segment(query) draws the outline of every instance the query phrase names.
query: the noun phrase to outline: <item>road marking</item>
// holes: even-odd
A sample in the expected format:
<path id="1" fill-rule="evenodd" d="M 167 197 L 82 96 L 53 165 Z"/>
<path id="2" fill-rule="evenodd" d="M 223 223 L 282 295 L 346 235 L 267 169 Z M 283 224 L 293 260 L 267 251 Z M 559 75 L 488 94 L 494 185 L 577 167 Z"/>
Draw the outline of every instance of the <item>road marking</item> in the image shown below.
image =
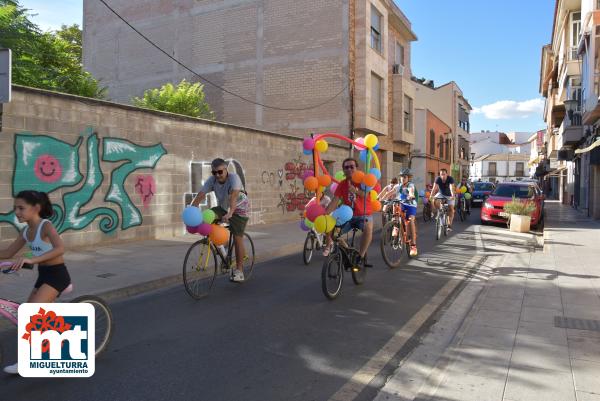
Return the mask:
<path id="1" fill-rule="evenodd" d="M 481 232 L 481 226 L 479 225 L 474 225 L 475 235 L 476 253 L 480 254 L 485 252 L 485 249 L 483 243 Z"/>

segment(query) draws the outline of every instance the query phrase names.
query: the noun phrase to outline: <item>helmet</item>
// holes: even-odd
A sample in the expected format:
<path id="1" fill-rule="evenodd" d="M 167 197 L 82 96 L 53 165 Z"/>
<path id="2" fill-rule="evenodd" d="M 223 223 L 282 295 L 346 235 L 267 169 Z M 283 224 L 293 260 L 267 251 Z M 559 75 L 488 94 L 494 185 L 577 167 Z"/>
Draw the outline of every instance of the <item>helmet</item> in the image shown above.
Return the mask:
<path id="1" fill-rule="evenodd" d="M 400 176 L 412 176 L 412 173 L 410 169 L 408 168 L 403 168 L 400 172 Z"/>

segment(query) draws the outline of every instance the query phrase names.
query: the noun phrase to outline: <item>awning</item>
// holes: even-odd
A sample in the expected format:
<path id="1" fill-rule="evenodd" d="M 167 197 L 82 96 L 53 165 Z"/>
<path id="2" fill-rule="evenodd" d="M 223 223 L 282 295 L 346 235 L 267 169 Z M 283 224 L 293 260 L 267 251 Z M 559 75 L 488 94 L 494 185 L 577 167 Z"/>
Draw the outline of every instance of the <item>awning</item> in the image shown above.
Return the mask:
<path id="1" fill-rule="evenodd" d="M 548 173 L 548 176 L 552 177 L 557 176 L 559 176 L 563 173 L 561 172 L 567 169 L 567 167 L 566 166 L 562 166 Z"/>
<path id="2" fill-rule="evenodd" d="M 596 148 L 600 146 L 600 139 L 597 139 L 596 141 L 589 146 L 585 148 L 575 150 L 574 154 L 580 154 L 589 152 Z"/>

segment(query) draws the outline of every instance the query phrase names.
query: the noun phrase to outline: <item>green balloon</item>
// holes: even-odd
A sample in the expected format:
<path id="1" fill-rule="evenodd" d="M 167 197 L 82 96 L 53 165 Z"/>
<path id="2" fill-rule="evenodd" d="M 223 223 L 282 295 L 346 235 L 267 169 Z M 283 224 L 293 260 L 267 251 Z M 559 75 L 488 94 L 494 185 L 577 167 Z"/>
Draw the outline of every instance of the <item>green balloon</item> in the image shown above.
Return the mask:
<path id="1" fill-rule="evenodd" d="M 466 200 L 470 200 L 471 198 L 471 194 L 467 192 L 467 193 L 464 194 L 464 196 Z"/>
<path id="2" fill-rule="evenodd" d="M 306 226 L 310 229 L 312 229 L 314 227 L 314 223 L 312 222 L 307 218 L 306 217 L 304 221 Z"/>
<path id="3" fill-rule="evenodd" d="M 339 171 L 335 173 L 335 178 L 337 181 L 341 181 L 345 179 L 345 175 L 344 175 L 343 171 Z"/>
<path id="4" fill-rule="evenodd" d="M 203 222 L 207 224 L 212 224 L 215 220 L 217 216 L 216 215 L 214 211 L 210 209 L 206 210 L 202 213 L 203 217 Z"/>

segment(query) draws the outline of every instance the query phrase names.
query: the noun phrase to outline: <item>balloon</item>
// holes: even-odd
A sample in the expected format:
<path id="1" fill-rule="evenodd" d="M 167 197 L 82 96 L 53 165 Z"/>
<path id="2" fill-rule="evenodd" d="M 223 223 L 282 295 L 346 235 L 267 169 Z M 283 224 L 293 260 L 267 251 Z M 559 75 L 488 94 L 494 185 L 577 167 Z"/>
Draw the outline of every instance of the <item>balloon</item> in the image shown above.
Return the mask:
<path id="1" fill-rule="evenodd" d="M 427 191 L 426 193 L 425 191 L 425 197 L 428 198 L 431 196 L 431 192 Z"/>
<path id="2" fill-rule="evenodd" d="M 366 149 L 364 145 L 364 138 L 362 137 L 360 137 L 356 139 L 355 140 L 354 148 L 358 150 L 362 150 Z"/>
<path id="3" fill-rule="evenodd" d="M 187 206 L 182 213 L 182 218 L 185 225 L 192 227 L 196 227 L 202 223 L 202 214 L 199 208 L 192 206 Z"/>
<path id="4" fill-rule="evenodd" d="M 202 214 L 203 214 L 203 222 L 207 224 L 212 224 L 215 220 L 217 216 L 216 215 L 214 211 L 210 209 L 206 209 Z"/>
<path id="5" fill-rule="evenodd" d="M 322 175 L 318 177 L 319 186 L 320 185 L 326 187 L 330 185 L 332 181 L 330 176 L 328 175 Z"/>
<path id="6" fill-rule="evenodd" d="M 315 144 L 315 148 L 320 152 L 326 152 L 328 148 L 328 143 L 324 140 L 318 140 Z"/>
<path id="7" fill-rule="evenodd" d="M 428 204 L 429 202 L 429 198 L 427 197 L 423 197 L 422 200 L 423 200 L 423 204 Z"/>
<path id="8" fill-rule="evenodd" d="M 343 171 L 339 171 L 335 173 L 335 178 L 337 181 L 341 181 L 345 179 L 345 175 Z"/>
<path id="9" fill-rule="evenodd" d="M 306 180 L 306 178 L 313 176 L 314 176 L 314 172 L 311 170 L 305 170 L 302 175 L 302 180 Z"/>
<path id="10" fill-rule="evenodd" d="M 368 151 L 366 150 L 361 150 L 359 153 L 359 160 L 366 163 L 367 159 L 367 155 Z"/>
<path id="11" fill-rule="evenodd" d="M 378 142 L 377 145 L 373 147 L 373 150 L 376 151 L 380 148 L 380 144 Z"/>
<path id="12" fill-rule="evenodd" d="M 464 197 L 465 197 L 466 200 L 470 200 L 472 196 L 471 195 L 470 193 L 465 193 Z"/>
<path id="13" fill-rule="evenodd" d="M 217 246 L 224 245 L 229 241 L 229 230 L 228 230 L 222 226 L 218 225 L 214 225 L 213 224 L 211 233 L 209 235 L 210 240 Z"/>
<path id="14" fill-rule="evenodd" d="M 310 138 L 305 138 L 303 141 L 303 149 L 306 151 L 312 151 L 315 147 L 315 143 L 314 139 Z"/>
<path id="15" fill-rule="evenodd" d="M 378 194 L 376 191 L 372 190 L 369 194 L 371 202 L 372 201 L 377 200 Z"/>
<path id="16" fill-rule="evenodd" d="M 315 221 L 317 217 L 325 214 L 325 208 L 318 204 L 314 204 L 312 205 L 306 209 L 307 214 L 306 212 L 307 219 L 313 222 Z"/>
<path id="17" fill-rule="evenodd" d="M 467 188 L 466 187 L 462 187 L 461 190 L 461 191 L 463 194 L 467 192 Z"/>
<path id="18" fill-rule="evenodd" d="M 213 230 L 213 226 L 211 224 L 203 223 L 198 227 L 196 228 L 197 233 L 204 236 L 208 236 L 212 231 Z"/>
<path id="19" fill-rule="evenodd" d="M 300 223 L 300 228 L 304 231 L 309 231 L 310 229 L 311 228 L 307 227 L 304 220 L 301 220 Z"/>
<path id="20" fill-rule="evenodd" d="M 377 183 L 377 177 L 373 174 L 369 173 L 364 176 L 363 181 L 364 184 L 369 187 L 374 187 Z"/>
<path id="21" fill-rule="evenodd" d="M 351 219 L 353 215 L 353 212 L 351 207 L 347 205 L 343 205 L 338 208 L 332 214 L 332 216 L 336 218 L 337 225 L 342 225 Z M 335 217 L 334 215 L 335 212 Z"/>
<path id="22" fill-rule="evenodd" d="M 199 228 L 197 227 L 186 226 L 186 229 L 188 233 L 192 234 L 196 234 L 198 233 L 197 229 Z"/>
<path id="23" fill-rule="evenodd" d="M 336 190 L 337 190 L 338 184 L 336 183 L 332 183 L 330 187 L 330 189 L 331 193 L 335 194 Z"/>
<path id="24" fill-rule="evenodd" d="M 369 134 L 365 136 L 364 141 L 365 146 L 369 148 L 372 148 L 377 145 L 378 141 L 378 137 L 373 134 Z"/>
<path id="25" fill-rule="evenodd" d="M 320 233 L 326 233 L 332 231 L 335 226 L 336 220 L 330 215 L 321 215 L 315 220 L 314 225 L 315 230 Z"/>
<path id="26" fill-rule="evenodd" d="M 366 186 L 364 183 L 360 185 L 360 189 L 366 192 L 369 192 L 373 190 L 373 187 L 369 186 Z"/>
<path id="27" fill-rule="evenodd" d="M 382 179 L 381 178 L 381 171 L 379 169 L 375 168 L 371 168 L 369 171 L 369 173 L 373 174 L 376 178 L 378 180 Z"/>
<path id="28" fill-rule="evenodd" d="M 330 232 L 335 228 L 336 224 L 336 220 L 333 216 L 329 215 L 326 216 L 326 231 L 324 231 L 328 233 Z"/>
<path id="29" fill-rule="evenodd" d="M 378 193 L 382 192 L 381 191 L 381 186 L 379 182 L 374 186 L 373 190 L 377 192 Z"/>
<path id="30" fill-rule="evenodd" d="M 306 155 L 311 155 L 312 153 L 312 151 L 310 150 L 303 150 L 303 154 Z"/>
<path id="31" fill-rule="evenodd" d="M 362 171 L 358 170 L 354 172 L 352 176 L 352 181 L 356 184 L 360 184 L 363 180 L 365 175 Z"/>
<path id="32" fill-rule="evenodd" d="M 306 218 L 305 220 L 304 218 L 304 222 L 306 226 L 310 229 L 312 229 L 314 226 L 313 222 L 312 222 Z"/>
<path id="33" fill-rule="evenodd" d="M 376 200 L 374 202 L 373 200 L 371 204 L 372 208 L 372 211 L 377 212 L 381 210 L 382 209 L 382 205 L 380 201 Z"/>
<path id="34" fill-rule="evenodd" d="M 304 187 L 309 191 L 316 191 L 319 185 L 318 179 L 316 177 L 312 176 L 308 177 L 304 180 Z"/>
<path id="35" fill-rule="evenodd" d="M 305 205 L 305 209 L 304 212 L 306 212 L 306 209 L 311 206 L 311 205 L 316 204 L 316 198 L 314 197 L 309 200 L 309 202 Z"/>

